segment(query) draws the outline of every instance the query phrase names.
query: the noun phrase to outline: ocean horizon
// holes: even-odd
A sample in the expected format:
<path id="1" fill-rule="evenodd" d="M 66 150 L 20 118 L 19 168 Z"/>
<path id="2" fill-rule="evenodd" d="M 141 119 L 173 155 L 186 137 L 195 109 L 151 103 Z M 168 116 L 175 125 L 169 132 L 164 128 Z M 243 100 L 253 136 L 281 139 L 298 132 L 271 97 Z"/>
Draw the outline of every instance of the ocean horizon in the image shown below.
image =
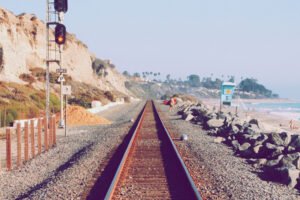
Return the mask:
<path id="1" fill-rule="evenodd" d="M 261 112 L 263 112 L 276 115 L 281 116 L 287 119 L 300 120 L 300 100 L 294 100 L 290 102 L 250 102 L 244 103 L 244 109 L 253 110 Z"/>

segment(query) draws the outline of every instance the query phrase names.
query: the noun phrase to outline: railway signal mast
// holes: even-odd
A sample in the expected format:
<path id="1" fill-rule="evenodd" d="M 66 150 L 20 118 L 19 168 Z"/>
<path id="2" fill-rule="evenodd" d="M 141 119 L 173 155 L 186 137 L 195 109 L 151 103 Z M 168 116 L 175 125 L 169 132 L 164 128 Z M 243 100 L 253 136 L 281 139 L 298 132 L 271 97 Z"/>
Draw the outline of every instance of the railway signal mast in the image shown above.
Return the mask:
<path id="1" fill-rule="evenodd" d="M 68 0 L 47 0 L 46 27 L 47 25 L 46 41 L 47 39 L 46 58 L 46 115 L 47 125 L 49 120 L 50 114 L 50 79 L 49 74 L 50 74 L 49 70 L 51 65 L 54 64 L 60 68 L 56 70 L 63 78 L 63 73 L 66 73 L 66 69 L 62 69 L 62 56 L 63 46 L 66 41 L 66 28 L 63 23 L 64 17 L 64 13 L 66 13 L 68 9 Z M 63 95 L 62 93 L 63 81 L 60 81 L 61 89 L 61 108 L 60 127 L 64 127 L 63 110 Z M 54 34 L 52 33 L 54 29 Z"/>

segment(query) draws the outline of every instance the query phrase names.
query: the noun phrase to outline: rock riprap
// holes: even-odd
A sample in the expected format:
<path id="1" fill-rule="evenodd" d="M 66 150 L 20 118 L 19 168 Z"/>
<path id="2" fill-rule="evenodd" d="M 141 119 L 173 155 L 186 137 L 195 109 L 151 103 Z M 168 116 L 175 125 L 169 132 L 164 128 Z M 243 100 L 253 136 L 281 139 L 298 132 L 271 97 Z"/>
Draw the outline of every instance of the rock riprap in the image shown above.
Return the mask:
<path id="1" fill-rule="evenodd" d="M 252 160 L 253 166 L 262 169 L 270 179 L 287 185 L 293 188 L 300 184 L 300 135 L 284 132 L 278 132 L 267 133 L 261 128 L 260 123 L 257 119 L 253 119 L 249 120 L 240 118 L 239 116 L 231 113 L 221 112 L 209 108 L 202 103 L 180 102 L 181 103 L 177 106 L 178 112 L 184 120 L 201 125 L 206 130 L 208 134 L 217 137 L 214 141 L 217 143 L 224 143 L 231 146 L 236 155 Z"/>

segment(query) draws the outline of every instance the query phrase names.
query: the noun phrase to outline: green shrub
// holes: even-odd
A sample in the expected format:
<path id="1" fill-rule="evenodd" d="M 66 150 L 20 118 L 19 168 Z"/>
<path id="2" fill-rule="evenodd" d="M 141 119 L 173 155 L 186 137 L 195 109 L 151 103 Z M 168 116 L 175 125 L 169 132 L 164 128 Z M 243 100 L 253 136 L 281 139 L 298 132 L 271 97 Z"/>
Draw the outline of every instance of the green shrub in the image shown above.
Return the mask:
<path id="1" fill-rule="evenodd" d="M 72 98 L 68 100 L 68 103 L 72 105 L 77 105 L 81 106 L 85 108 L 91 108 L 91 103 L 86 101 L 85 99 L 81 98 Z"/>
<path id="2" fill-rule="evenodd" d="M 17 110 L 13 108 L 10 108 L 6 110 L 6 114 L 4 109 L 0 111 L 1 113 L 1 126 L 4 127 L 2 126 L 12 125 L 13 121 L 17 119 L 18 118 L 18 114 Z"/>
<path id="3" fill-rule="evenodd" d="M 44 109 L 45 107 L 45 98 L 41 98 L 41 95 L 38 93 L 33 93 L 35 94 L 31 94 L 30 97 L 34 102 L 36 106 L 40 109 Z"/>
<path id="4" fill-rule="evenodd" d="M 15 119 L 13 115 L 11 114 L 13 113 L 8 113 L 6 119 L 6 125 L 12 126 Z"/>
<path id="5" fill-rule="evenodd" d="M 55 113 L 60 111 L 60 102 L 59 98 L 55 95 L 54 94 L 50 94 L 50 103 L 51 111 L 54 111 Z"/>
<path id="6" fill-rule="evenodd" d="M 39 102 L 40 100 L 40 98 L 36 92 L 35 94 L 31 94 L 30 97 L 33 101 Z"/>
<path id="7" fill-rule="evenodd" d="M 22 74 L 18 77 L 22 80 L 31 84 L 35 82 L 35 79 L 32 75 L 23 73 L 24 74 Z"/>
<path id="8" fill-rule="evenodd" d="M 7 111 L 8 114 L 11 114 L 14 119 L 17 119 L 18 118 L 18 114 L 17 110 L 13 108 L 9 108 Z"/>

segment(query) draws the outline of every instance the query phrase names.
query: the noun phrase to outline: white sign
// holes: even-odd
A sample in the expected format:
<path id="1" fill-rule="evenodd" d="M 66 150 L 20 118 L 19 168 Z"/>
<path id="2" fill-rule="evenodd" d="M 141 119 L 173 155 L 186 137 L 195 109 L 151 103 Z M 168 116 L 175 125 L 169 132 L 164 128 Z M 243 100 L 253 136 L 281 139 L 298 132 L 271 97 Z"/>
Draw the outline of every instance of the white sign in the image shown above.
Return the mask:
<path id="1" fill-rule="evenodd" d="M 65 95 L 71 95 L 72 94 L 71 87 L 70 85 L 63 85 L 62 90 L 62 94 Z"/>
<path id="2" fill-rule="evenodd" d="M 60 69 L 56 69 L 56 73 L 67 73 L 67 69 L 65 68 L 58 68 Z"/>
<path id="3" fill-rule="evenodd" d="M 58 77 L 57 81 L 60 82 L 65 82 L 65 80 L 63 74 L 62 74 Z"/>

